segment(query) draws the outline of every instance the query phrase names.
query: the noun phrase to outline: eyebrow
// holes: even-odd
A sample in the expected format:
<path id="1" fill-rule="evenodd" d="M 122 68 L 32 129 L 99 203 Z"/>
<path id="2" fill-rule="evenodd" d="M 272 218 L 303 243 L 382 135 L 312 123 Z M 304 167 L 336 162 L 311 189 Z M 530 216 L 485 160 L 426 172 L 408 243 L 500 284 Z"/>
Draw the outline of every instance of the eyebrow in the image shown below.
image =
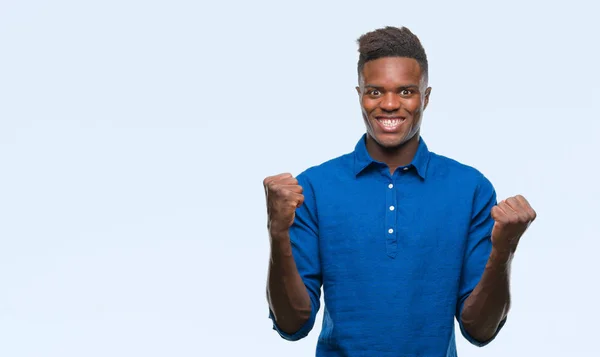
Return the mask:
<path id="1" fill-rule="evenodd" d="M 396 89 L 419 89 L 419 86 L 414 84 L 408 84 L 410 85 L 405 85 L 397 87 Z M 379 86 L 371 84 L 367 84 L 366 83 L 365 88 L 369 87 L 370 88 L 381 89 L 385 88 L 383 86 Z"/>

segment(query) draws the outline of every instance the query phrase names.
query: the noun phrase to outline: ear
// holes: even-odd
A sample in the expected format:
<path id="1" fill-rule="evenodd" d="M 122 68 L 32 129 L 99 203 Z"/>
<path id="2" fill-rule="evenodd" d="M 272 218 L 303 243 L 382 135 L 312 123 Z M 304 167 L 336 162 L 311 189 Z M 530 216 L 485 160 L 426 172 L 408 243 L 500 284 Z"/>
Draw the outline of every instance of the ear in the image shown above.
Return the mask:
<path id="1" fill-rule="evenodd" d="M 425 110 L 426 109 L 429 102 L 429 98 L 431 91 L 432 88 L 430 87 L 428 87 L 425 92 L 424 105 L 423 110 Z"/>
<path id="2" fill-rule="evenodd" d="M 356 86 L 355 88 L 357 92 L 357 93 L 359 96 L 360 98 L 361 93 L 360 86 Z"/>

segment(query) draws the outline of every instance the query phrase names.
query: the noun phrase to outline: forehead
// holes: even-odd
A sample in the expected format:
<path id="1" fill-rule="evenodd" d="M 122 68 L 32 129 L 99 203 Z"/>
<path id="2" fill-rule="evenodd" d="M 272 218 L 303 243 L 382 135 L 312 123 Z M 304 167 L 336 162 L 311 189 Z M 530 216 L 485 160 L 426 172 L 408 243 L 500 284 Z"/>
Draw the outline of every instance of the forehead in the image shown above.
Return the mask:
<path id="1" fill-rule="evenodd" d="M 365 84 L 391 85 L 398 84 L 419 84 L 421 77 L 421 70 L 420 66 L 416 60 L 412 58 L 400 57 L 385 57 L 366 62 L 362 71 Z"/>

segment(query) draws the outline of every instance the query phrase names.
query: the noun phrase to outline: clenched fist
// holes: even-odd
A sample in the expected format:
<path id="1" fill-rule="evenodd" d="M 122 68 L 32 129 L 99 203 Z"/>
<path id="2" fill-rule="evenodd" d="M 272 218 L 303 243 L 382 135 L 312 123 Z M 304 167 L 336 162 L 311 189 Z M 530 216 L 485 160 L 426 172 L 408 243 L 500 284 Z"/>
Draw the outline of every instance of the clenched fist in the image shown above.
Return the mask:
<path id="1" fill-rule="evenodd" d="M 510 257 L 515 251 L 521 237 L 536 217 L 536 213 L 525 198 L 521 194 L 502 201 L 491 210 L 491 215 L 495 222 L 492 232 L 492 241 L 493 247 L 501 257 Z"/>
<path id="2" fill-rule="evenodd" d="M 295 218 L 295 210 L 302 205 L 304 198 L 302 194 L 303 190 L 296 179 L 290 173 L 286 173 L 268 177 L 263 182 L 265 193 L 267 206 L 268 220 L 268 228 L 271 233 L 279 233 L 286 232 L 293 223 Z"/>

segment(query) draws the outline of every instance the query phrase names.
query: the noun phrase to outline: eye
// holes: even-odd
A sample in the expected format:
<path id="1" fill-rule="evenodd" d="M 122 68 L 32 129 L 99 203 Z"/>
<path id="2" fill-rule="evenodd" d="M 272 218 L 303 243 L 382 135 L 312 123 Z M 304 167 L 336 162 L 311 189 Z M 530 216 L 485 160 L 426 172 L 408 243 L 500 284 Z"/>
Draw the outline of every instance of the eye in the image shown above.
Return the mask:
<path id="1" fill-rule="evenodd" d="M 407 89 L 403 89 L 402 91 L 401 89 L 400 95 L 404 96 L 408 96 L 412 94 L 413 93 L 412 90 Z"/>
<path id="2" fill-rule="evenodd" d="M 377 96 L 381 95 L 381 92 L 380 91 L 376 89 L 372 89 L 367 92 L 368 95 L 373 96 Z"/>

